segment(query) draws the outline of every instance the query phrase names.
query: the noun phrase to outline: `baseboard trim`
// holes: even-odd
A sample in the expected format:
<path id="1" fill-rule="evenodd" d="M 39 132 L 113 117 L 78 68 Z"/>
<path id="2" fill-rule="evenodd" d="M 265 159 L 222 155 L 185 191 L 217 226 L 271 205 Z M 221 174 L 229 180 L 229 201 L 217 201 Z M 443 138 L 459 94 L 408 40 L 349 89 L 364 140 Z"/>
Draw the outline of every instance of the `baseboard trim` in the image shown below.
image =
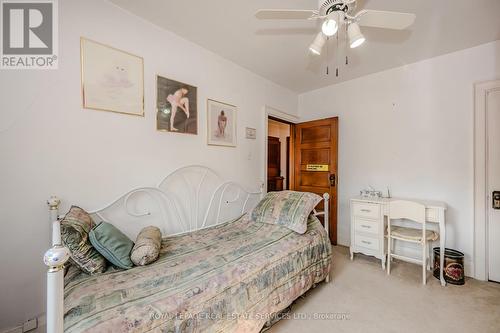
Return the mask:
<path id="1" fill-rule="evenodd" d="M 46 314 L 42 314 L 37 317 L 37 320 L 38 324 L 37 328 L 29 331 L 24 332 L 23 329 L 23 324 L 13 327 L 0 330 L 0 333 L 46 333 Z"/>

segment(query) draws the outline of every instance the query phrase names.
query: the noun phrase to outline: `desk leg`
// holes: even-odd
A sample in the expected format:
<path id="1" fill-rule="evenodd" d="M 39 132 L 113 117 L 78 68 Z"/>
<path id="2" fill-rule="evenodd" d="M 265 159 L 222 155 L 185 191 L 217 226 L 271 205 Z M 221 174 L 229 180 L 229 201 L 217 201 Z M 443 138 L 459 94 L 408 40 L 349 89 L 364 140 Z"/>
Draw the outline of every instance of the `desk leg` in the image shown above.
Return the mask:
<path id="1" fill-rule="evenodd" d="M 440 210 L 439 214 L 440 214 L 439 218 L 440 240 L 440 277 L 441 285 L 444 286 L 446 285 L 446 282 L 444 278 L 444 269 L 445 247 L 446 236 L 445 231 L 445 215 L 444 210 Z"/>

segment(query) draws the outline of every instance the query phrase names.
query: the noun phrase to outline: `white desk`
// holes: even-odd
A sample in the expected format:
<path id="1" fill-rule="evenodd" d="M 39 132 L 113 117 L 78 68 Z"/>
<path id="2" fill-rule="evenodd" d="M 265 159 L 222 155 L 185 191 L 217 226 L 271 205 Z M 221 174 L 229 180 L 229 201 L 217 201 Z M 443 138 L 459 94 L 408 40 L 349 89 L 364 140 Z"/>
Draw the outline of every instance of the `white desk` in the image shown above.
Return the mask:
<path id="1" fill-rule="evenodd" d="M 436 201 L 421 200 L 397 198 L 366 198 L 358 196 L 351 199 L 351 244 L 350 248 L 351 260 L 353 260 L 354 253 L 361 253 L 375 257 L 381 260 L 382 268 L 385 269 L 386 259 L 386 243 L 384 239 L 386 228 L 386 217 L 388 216 L 389 202 L 393 200 L 409 200 L 420 203 L 426 206 L 426 222 L 439 224 L 440 252 L 440 278 L 442 286 L 446 285 L 443 274 L 445 243 L 446 236 L 445 229 L 445 211 L 447 207 L 445 203 Z"/>

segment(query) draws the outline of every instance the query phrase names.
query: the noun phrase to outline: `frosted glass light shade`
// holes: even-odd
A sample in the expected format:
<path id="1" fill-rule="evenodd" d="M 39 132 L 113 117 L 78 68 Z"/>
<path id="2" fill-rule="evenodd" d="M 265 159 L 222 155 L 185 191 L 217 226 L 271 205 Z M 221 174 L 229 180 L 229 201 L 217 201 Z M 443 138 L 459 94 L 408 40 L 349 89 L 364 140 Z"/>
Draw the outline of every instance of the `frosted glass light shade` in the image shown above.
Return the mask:
<path id="1" fill-rule="evenodd" d="M 323 24 L 322 26 L 322 30 L 323 34 L 329 37 L 330 37 L 336 34 L 338 30 L 338 23 L 333 19 L 326 19 Z"/>
<path id="2" fill-rule="evenodd" d="M 318 34 L 311 45 L 310 45 L 309 49 L 312 53 L 316 55 L 320 55 L 323 48 L 326 42 L 326 40 L 325 35 L 321 32 L 318 33 Z"/>
<path id="3" fill-rule="evenodd" d="M 359 25 L 356 23 L 350 23 L 348 27 L 348 35 L 350 44 L 350 48 L 355 48 L 359 46 L 365 42 L 365 38 L 361 32 Z"/>

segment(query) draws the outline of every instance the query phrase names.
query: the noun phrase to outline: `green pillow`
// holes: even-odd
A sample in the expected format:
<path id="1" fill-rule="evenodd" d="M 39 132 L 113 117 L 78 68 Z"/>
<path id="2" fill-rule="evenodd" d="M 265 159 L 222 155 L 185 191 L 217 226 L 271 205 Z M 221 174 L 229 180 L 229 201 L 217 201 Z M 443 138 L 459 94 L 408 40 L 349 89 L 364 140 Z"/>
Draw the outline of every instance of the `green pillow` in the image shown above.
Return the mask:
<path id="1" fill-rule="evenodd" d="M 135 242 L 131 240 L 118 229 L 110 223 L 102 222 L 90 230 L 89 238 L 95 249 L 110 262 L 117 267 L 124 269 L 129 269 L 133 267 L 133 263 L 130 258 L 130 254 Z"/>

